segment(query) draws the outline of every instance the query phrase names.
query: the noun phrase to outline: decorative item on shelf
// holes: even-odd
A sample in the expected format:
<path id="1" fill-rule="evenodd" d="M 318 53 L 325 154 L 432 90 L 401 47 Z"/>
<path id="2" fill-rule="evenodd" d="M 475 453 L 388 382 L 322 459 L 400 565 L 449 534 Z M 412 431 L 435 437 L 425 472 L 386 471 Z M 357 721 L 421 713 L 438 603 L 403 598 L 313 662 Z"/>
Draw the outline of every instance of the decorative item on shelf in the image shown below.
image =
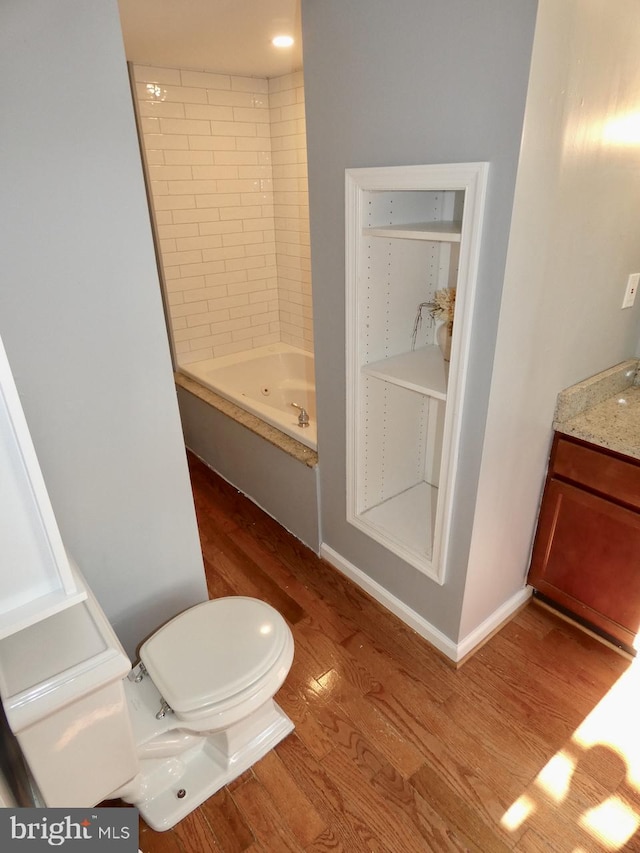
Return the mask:
<path id="1" fill-rule="evenodd" d="M 436 341 L 441 350 L 444 360 L 449 362 L 450 358 L 453 324 L 455 308 L 456 288 L 444 288 L 435 291 L 432 302 L 421 302 L 417 307 L 412 336 L 412 351 L 415 350 L 417 335 L 422 323 L 422 312 L 426 308 L 433 321 L 441 321 L 441 325 L 436 330 Z"/>
<path id="2" fill-rule="evenodd" d="M 436 329 L 436 341 L 441 351 L 444 361 L 450 362 L 452 337 L 452 322 L 444 322 Z"/>

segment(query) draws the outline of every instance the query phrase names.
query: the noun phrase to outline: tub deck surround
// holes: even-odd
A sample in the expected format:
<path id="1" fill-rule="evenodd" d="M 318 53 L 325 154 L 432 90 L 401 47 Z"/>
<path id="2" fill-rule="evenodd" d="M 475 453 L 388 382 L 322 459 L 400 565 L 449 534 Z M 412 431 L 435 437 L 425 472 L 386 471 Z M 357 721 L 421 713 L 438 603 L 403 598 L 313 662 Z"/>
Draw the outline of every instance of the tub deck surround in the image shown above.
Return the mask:
<path id="1" fill-rule="evenodd" d="M 591 377 L 566 389 L 559 394 L 553 424 L 554 430 L 640 460 L 640 386 L 637 382 L 640 360 L 630 359 Z"/>
<path id="2" fill-rule="evenodd" d="M 308 467 L 313 468 L 318 464 L 318 453 L 302 444 L 249 412 L 217 394 L 204 386 L 199 382 L 181 373 L 175 373 L 174 377 L 176 385 L 214 408 L 244 427 L 267 441 L 293 458 L 303 463 Z"/>
<path id="3" fill-rule="evenodd" d="M 314 361 L 312 354 L 286 343 L 278 343 L 248 350 L 223 357 L 178 366 L 180 371 L 215 393 L 260 419 L 313 451 L 317 451 L 317 433 Z M 301 426 L 298 416 L 303 409 L 306 414 L 306 426 Z"/>

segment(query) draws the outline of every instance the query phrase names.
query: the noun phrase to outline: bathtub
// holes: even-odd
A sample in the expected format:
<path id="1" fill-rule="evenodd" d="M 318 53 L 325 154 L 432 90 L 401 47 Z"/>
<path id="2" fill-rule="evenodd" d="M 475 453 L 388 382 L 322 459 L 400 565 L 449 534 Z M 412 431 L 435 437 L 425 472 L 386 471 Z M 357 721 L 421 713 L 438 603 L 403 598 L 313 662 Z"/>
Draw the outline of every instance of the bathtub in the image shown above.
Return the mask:
<path id="1" fill-rule="evenodd" d="M 239 353 L 180 366 L 180 371 L 221 396 L 310 448 L 317 451 L 317 432 L 314 365 L 312 354 L 287 344 L 270 345 Z M 299 410 L 293 407 L 292 402 L 302 406 L 309 415 L 309 426 L 301 427 L 298 422 Z"/>

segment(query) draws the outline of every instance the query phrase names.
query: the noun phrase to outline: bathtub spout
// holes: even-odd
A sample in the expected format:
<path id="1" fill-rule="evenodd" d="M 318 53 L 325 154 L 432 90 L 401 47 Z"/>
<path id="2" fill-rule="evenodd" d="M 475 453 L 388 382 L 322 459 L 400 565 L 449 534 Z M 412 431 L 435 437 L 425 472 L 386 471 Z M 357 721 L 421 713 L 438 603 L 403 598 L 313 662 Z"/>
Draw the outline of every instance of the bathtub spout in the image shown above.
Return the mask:
<path id="1" fill-rule="evenodd" d="M 292 402 L 291 406 L 299 410 L 298 421 L 298 425 L 303 428 L 309 426 L 309 416 L 305 408 L 296 403 Z"/>

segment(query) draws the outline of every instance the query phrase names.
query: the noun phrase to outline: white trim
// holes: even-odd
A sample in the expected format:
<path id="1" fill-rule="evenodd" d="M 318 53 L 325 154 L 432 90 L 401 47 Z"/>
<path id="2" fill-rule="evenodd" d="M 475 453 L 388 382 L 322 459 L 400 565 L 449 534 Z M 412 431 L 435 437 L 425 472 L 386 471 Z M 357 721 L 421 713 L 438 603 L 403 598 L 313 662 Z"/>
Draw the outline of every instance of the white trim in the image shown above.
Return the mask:
<path id="1" fill-rule="evenodd" d="M 345 169 L 346 356 L 346 520 L 442 586 L 445 580 L 448 559 L 449 537 L 457 472 L 472 322 L 489 166 L 487 162 Z M 359 445 L 358 423 L 359 401 L 359 308 L 360 254 L 358 249 L 363 229 L 363 193 L 374 191 L 403 191 L 464 191 L 464 207 L 461 228 L 456 309 L 456 331 L 453 341 L 441 459 L 439 498 L 430 559 L 399 542 L 363 517 L 357 506 Z"/>
<path id="2" fill-rule="evenodd" d="M 322 543 L 320 547 L 320 556 L 347 577 L 424 638 L 445 655 L 453 661 L 458 661 L 456 644 L 449 638 L 415 611 L 327 545 Z"/>
<path id="3" fill-rule="evenodd" d="M 532 587 L 526 586 L 518 591 L 492 613 L 484 621 L 457 643 L 458 661 L 463 659 L 476 648 L 522 606 L 528 601 L 532 594 Z"/>
<path id="4" fill-rule="evenodd" d="M 0 457 L 4 468 L 0 482 L 0 507 L 3 517 L 3 529 L 0 535 L 0 548 L 3 560 L 0 570 L 0 638 L 3 638 L 86 598 L 86 592 L 78 589 L 59 531 L 4 347 L 0 338 Z"/>
<path id="5" fill-rule="evenodd" d="M 467 656 L 498 628 L 530 598 L 532 591 L 530 587 L 525 587 L 516 593 L 499 607 L 476 628 L 457 644 L 423 617 L 326 544 L 322 543 L 320 547 L 320 556 L 371 596 L 383 606 L 394 614 L 453 662 L 457 663 Z"/>

